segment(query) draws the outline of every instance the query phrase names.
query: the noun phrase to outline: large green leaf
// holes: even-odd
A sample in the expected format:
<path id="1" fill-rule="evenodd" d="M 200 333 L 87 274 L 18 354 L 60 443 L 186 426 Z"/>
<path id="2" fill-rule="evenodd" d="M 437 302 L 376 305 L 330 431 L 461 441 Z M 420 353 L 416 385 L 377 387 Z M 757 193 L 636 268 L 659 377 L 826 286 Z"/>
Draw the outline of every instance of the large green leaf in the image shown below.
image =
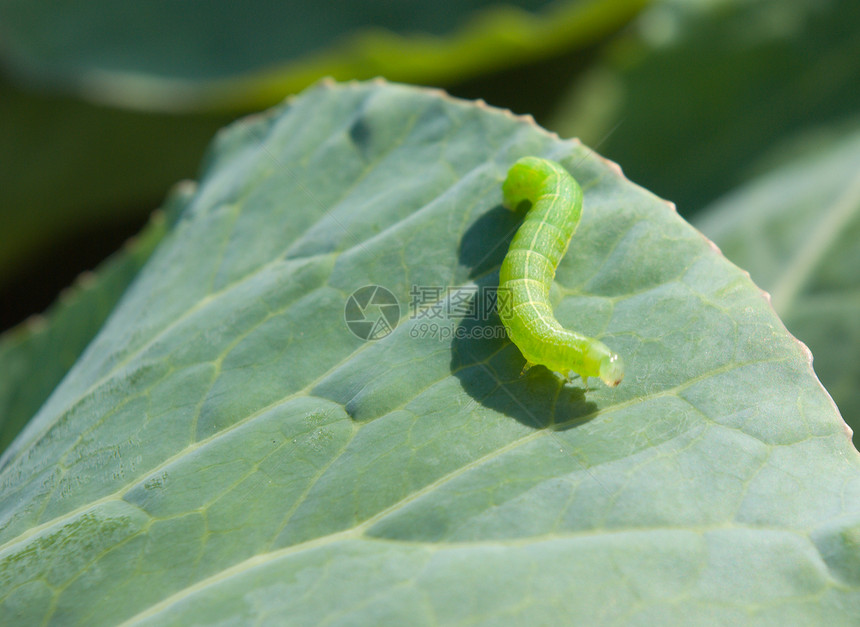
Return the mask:
<path id="1" fill-rule="evenodd" d="M 771 294 L 774 307 L 789 329 L 811 349 L 816 371 L 854 430 L 860 428 L 860 269 L 860 133 L 856 130 L 828 147 L 799 159 L 722 199 L 706 210 L 697 224 L 736 263 L 749 270 L 754 280 Z"/>
<path id="2" fill-rule="evenodd" d="M 787 332 L 758 288 L 664 202 L 625 180 L 618 169 L 575 141 L 564 141 L 504 112 L 419 89 L 375 83 L 319 86 L 270 113 L 230 127 L 215 141 L 197 191 L 87 351 L 0 461 L 0 619 L 25 623 L 148 624 L 599 624 L 850 624 L 860 609 L 860 464 L 836 409 L 815 377 L 803 347 Z M 498 322 L 453 318 L 465 290 L 492 286 L 517 218 L 502 208 L 500 184 L 513 160 L 528 153 L 561 160 L 585 186 L 585 215 L 557 277 L 556 312 L 563 323 L 599 337 L 626 357 L 629 375 L 618 389 L 565 384 L 541 367 L 520 378 L 522 356 L 496 333 Z M 401 322 L 384 338 L 366 342 L 351 334 L 343 318 L 350 293 L 370 283 L 385 286 L 401 301 Z M 410 314 L 410 293 L 431 293 L 441 291 Z M 427 334 L 430 322 L 457 335 L 452 341 Z"/>
<path id="3" fill-rule="evenodd" d="M 0 32 L 6 64 L 28 80 L 69 87 L 96 99 L 134 108 L 168 108 L 214 106 L 246 109 L 251 105 L 271 104 L 324 76 L 345 79 L 383 75 L 391 79 L 424 83 L 454 82 L 590 45 L 623 26 L 649 0 L 505 0 L 453 0 L 424 3 L 393 3 L 387 0 L 339 0 L 335 2 L 287 2 L 211 0 L 205 4 L 172 0 L 150 0 L 144 3 L 104 0 L 52 3 L 23 0 L 0 0 Z"/>
<path id="4" fill-rule="evenodd" d="M 860 109 L 860 6 L 855 0 L 763 0 L 752 2 L 744 0 L 661 0 L 638 17 L 630 37 L 618 42 L 584 80 L 577 83 L 568 104 L 561 106 L 551 127 L 563 134 L 578 135 L 588 142 L 598 143 L 601 152 L 623 164 L 630 178 L 674 200 L 685 217 L 694 214 L 708 203 L 752 177 L 750 169 L 765 150 L 808 126 L 854 114 Z"/>

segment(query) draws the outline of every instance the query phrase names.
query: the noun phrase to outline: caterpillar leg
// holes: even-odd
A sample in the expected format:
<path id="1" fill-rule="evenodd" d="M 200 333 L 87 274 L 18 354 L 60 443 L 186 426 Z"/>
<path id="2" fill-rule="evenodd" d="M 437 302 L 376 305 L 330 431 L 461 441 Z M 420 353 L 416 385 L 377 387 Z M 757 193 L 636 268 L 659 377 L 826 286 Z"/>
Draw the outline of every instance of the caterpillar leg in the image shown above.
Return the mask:
<path id="1" fill-rule="evenodd" d="M 536 364 L 532 362 L 526 361 L 525 365 L 524 365 L 520 375 L 521 376 L 525 375 L 528 370 L 538 364 Z"/>
<path id="2" fill-rule="evenodd" d="M 573 371 L 569 371 L 565 378 L 565 384 L 573 383 L 572 382 L 575 378 L 579 378 L 583 381 L 584 387 L 586 392 L 589 391 L 588 381 L 588 377 L 581 374 Z"/>

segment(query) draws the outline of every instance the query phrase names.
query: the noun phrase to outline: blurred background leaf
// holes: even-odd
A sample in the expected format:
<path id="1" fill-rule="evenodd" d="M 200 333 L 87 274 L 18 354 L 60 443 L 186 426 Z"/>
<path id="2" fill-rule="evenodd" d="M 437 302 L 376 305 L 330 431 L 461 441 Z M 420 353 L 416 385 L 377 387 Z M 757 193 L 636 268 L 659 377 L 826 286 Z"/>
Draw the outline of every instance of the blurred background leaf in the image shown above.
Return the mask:
<path id="1" fill-rule="evenodd" d="M 692 216 L 712 200 L 755 175 L 752 165 L 771 147 L 804 128 L 850 117 L 860 109 L 860 4 L 853 0 L 815 0 L 745 1 L 705 0 L 697 2 L 673 1 L 657 3 L 639 17 L 632 29 L 608 49 L 603 59 L 573 85 L 549 125 L 563 136 L 578 135 L 588 144 L 600 143 L 600 152 L 621 164 L 627 176 L 675 203 L 682 215 Z"/>
<path id="2" fill-rule="evenodd" d="M 121 104 L 126 107 L 163 109 L 225 107 L 243 110 L 263 108 L 327 75 L 339 80 L 371 78 L 380 74 L 397 81 L 450 85 L 477 76 L 561 54 L 596 42 L 626 23 L 648 0 L 583 0 L 560 2 L 545 0 L 449 0 L 442 2 L 371 0 L 339 0 L 324 3 L 214 0 L 204 3 L 156 0 L 140 3 L 105 0 L 66 2 L 33 2 L 29 0 L 7 0 L 0 5 L 8 66 L 22 77 L 45 84 L 66 86 L 94 99 Z"/>

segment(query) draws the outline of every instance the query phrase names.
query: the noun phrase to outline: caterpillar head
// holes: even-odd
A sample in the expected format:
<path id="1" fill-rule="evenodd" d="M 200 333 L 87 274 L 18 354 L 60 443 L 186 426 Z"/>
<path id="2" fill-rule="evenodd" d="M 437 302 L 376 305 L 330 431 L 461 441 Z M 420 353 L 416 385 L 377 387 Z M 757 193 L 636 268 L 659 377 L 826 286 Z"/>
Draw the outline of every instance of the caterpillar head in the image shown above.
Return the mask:
<path id="1" fill-rule="evenodd" d="M 599 373 L 599 377 L 608 387 L 614 387 L 621 383 L 624 376 L 624 368 L 623 361 L 618 354 L 612 353 L 602 358 L 600 362 Z"/>
<path id="2" fill-rule="evenodd" d="M 504 205 L 515 212 L 522 203 L 533 200 L 542 183 L 554 172 L 552 164 L 536 157 L 524 157 L 517 161 L 510 169 L 502 187 L 503 189 Z"/>

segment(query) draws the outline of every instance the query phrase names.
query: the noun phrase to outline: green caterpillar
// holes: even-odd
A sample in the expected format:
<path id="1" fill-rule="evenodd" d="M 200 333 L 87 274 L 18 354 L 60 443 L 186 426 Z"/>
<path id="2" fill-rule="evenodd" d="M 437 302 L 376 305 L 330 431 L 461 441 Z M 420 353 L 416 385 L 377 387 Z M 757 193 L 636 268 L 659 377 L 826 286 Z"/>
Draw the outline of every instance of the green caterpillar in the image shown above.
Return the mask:
<path id="1" fill-rule="evenodd" d="M 509 337 L 527 359 L 523 372 L 535 365 L 542 365 L 563 375 L 569 381 L 571 372 L 578 374 L 587 385 L 587 376 L 598 376 L 607 386 L 616 387 L 624 376 L 623 360 L 601 342 L 562 327 L 554 317 L 548 297 L 557 266 L 566 252 L 581 215 L 583 193 L 577 181 L 559 163 L 535 157 L 524 157 L 514 164 L 503 184 L 504 204 L 513 211 L 526 202 L 531 204 L 523 223 L 514 236 L 500 269 L 500 296 L 508 299 L 506 306 L 499 307 L 499 314 Z"/>

